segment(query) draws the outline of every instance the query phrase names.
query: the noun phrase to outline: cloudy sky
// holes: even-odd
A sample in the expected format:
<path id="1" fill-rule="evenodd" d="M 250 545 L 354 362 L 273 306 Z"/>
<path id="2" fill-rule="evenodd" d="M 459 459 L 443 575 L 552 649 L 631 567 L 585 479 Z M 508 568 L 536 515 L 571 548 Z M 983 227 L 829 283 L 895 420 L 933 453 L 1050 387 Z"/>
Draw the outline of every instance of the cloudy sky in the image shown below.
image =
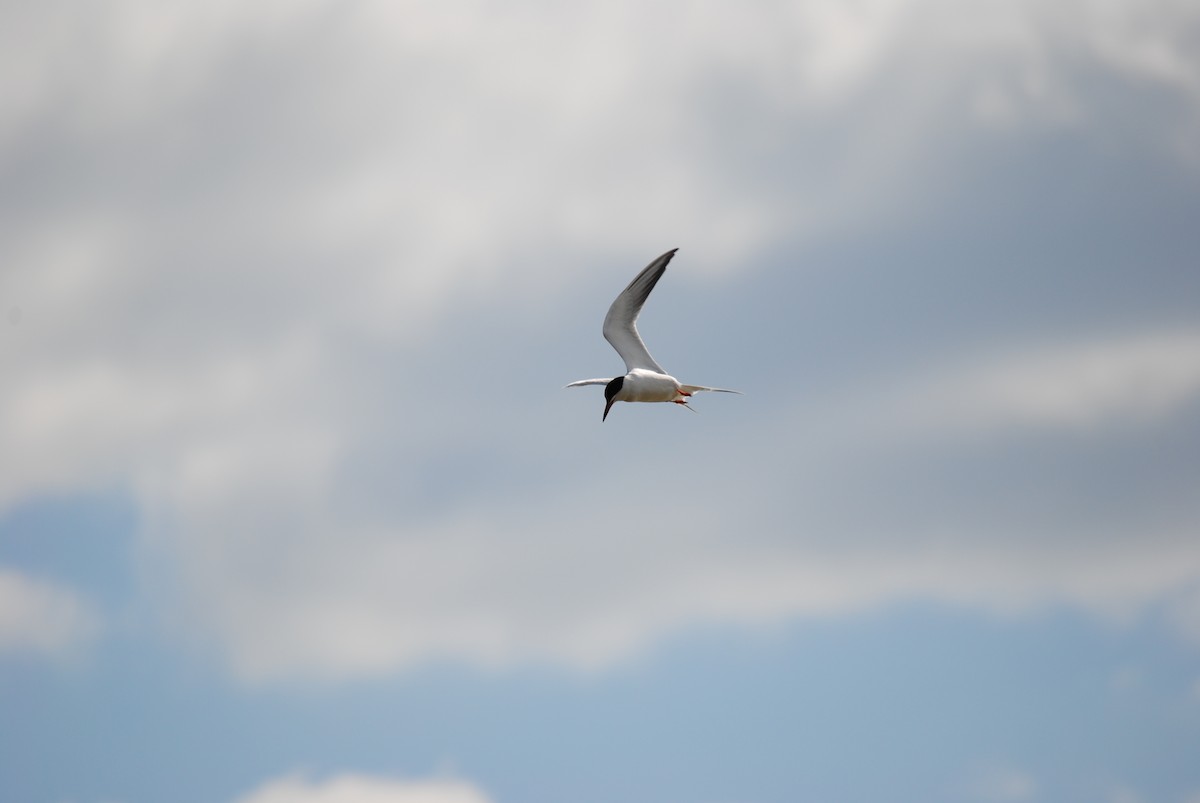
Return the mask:
<path id="1" fill-rule="evenodd" d="M 48 2 L 0 4 L 0 799 L 36 803 L 713 803 L 998 801 L 1200 802 L 1200 6 L 1186 0 L 769 0 L 757 4 L 605 1 Z M 656 358 L 684 381 L 744 390 L 696 400 L 697 416 L 671 405 L 618 405 L 603 425 L 601 389 L 562 386 L 622 368 L 598 330 L 610 300 L 653 257 L 679 247 L 640 324 Z"/>

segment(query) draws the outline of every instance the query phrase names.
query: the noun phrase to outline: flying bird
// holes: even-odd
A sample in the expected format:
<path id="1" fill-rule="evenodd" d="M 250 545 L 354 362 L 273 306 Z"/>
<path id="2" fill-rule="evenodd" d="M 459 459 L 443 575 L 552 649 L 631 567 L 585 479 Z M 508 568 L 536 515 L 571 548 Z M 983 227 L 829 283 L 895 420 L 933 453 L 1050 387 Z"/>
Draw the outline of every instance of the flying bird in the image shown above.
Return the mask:
<path id="1" fill-rule="evenodd" d="M 678 249 L 672 249 L 654 260 L 635 277 L 613 302 L 604 320 L 602 331 L 603 335 L 625 362 L 627 373 L 622 376 L 581 380 L 570 383 L 565 387 L 577 387 L 589 385 L 604 385 L 605 405 L 602 421 L 606 419 L 613 404 L 618 401 L 631 402 L 673 402 L 692 409 L 687 402 L 694 392 L 712 392 L 735 393 L 739 391 L 696 385 L 683 384 L 665 372 L 650 354 L 638 332 L 636 322 L 642 307 Z"/>

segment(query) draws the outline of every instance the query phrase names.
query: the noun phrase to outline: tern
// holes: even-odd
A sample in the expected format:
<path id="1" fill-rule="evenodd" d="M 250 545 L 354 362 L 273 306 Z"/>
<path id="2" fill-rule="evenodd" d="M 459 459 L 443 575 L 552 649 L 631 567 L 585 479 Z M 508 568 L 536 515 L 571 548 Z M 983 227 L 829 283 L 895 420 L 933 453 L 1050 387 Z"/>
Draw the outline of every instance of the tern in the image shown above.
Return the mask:
<path id="1" fill-rule="evenodd" d="M 734 390 L 696 385 L 682 384 L 659 365 L 650 354 L 638 332 L 636 322 L 642 307 L 678 249 L 672 249 L 657 258 L 644 268 L 614 300 L 604 320 L 602 334 L 626 363 L 627 374 L 613 378 L 600 378 L 580 380 L 567 384 L 567 388 L 591 385 L 604 385 L 605 404 L 602 421 L 606 420 L 614 402 L 672 402 L 692 409 L 687 402 L 694 392 L 741 393 Z"/>

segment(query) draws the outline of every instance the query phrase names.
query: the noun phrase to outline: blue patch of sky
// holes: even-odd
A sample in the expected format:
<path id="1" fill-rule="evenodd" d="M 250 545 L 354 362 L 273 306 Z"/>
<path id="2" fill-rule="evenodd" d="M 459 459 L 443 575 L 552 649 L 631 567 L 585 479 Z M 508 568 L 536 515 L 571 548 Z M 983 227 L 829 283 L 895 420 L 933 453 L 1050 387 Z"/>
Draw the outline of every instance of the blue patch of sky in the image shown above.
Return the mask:
<path id="1" fill-rule="evenodd" d="M 958 801 L 975 768 L 996 764 L 1017 767 L 1033 776 L 1047 801 L 1095 800 L 1109 779 L 1142 791 L 1150 799 L 1175 799 L 1200 788 L 1200 705 L 1192 690 L 1200 671 L 1196 653 L 1150 623 L 1118 629 L 1064 611 L 1032 620 L 1001 621 L 921 604 L 878 613 L 751 632 L 715 628 L 680 636 L 639 661 L 605 674 L 583 677 L 544 668 L 483 672 L 459 666 L 430 666 L 386 679 L 320 688 L 247 689 L 146 642 L 106 651 L 87 669 L 66 673 L 0 666 L 0 699 L 8 724 L 0 733 L 0 797 L 33 801 L 119 799 L 128 803 L 226 801 L 282 773 L 303 769 L 317 777 L 348 771 L 412 777 L 452 771 L 481 785 L 499 801 L 728 801 Z"/>
<path id="2" fill-rule="evenodd" d="M 0 518 L 0 565 L 17 570 L 32 577 L 64 585 L 103 605 L 115 605 L 126 601 L 136 585 L 134 554 L 138 517 L 135 501 L 127 494 L 117 491 L 100 491 L 87 494 L 39 495 L 19 503 Z"/>

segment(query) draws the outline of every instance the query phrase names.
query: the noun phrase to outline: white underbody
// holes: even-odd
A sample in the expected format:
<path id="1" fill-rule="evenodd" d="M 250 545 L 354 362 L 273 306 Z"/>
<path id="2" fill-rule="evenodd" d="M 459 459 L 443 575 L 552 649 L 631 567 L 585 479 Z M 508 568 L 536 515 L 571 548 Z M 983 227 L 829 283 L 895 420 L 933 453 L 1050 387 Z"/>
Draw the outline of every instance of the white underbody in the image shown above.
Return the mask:
<path id="1" fill-rule="evenodd" d="M 635 368 L 626 374 L 621 389 L 614 397 L 614 401 L 637 402 L 667 402 L 684 401 L 689 394 L 685 394 L 681 385 L 675 378 L 666 374 L 639 368 Z"/>
<path id="2" fill-rule="evenodd" d="M 623 378 L 621 389 L 613 396 L 612 401 L 641 402 L 673 402 L 683 404 L 696 392 L 708 391 L 728 393 L 739 393 L 739 391 L 695 385 L 681 384 L 673 377 L 662 372 L 644 368 L 632 368 Z M 604 378 L 576 380 L 565 387 L 578 387 L 592 385 L 609 385 L 614 379 Z"/>

